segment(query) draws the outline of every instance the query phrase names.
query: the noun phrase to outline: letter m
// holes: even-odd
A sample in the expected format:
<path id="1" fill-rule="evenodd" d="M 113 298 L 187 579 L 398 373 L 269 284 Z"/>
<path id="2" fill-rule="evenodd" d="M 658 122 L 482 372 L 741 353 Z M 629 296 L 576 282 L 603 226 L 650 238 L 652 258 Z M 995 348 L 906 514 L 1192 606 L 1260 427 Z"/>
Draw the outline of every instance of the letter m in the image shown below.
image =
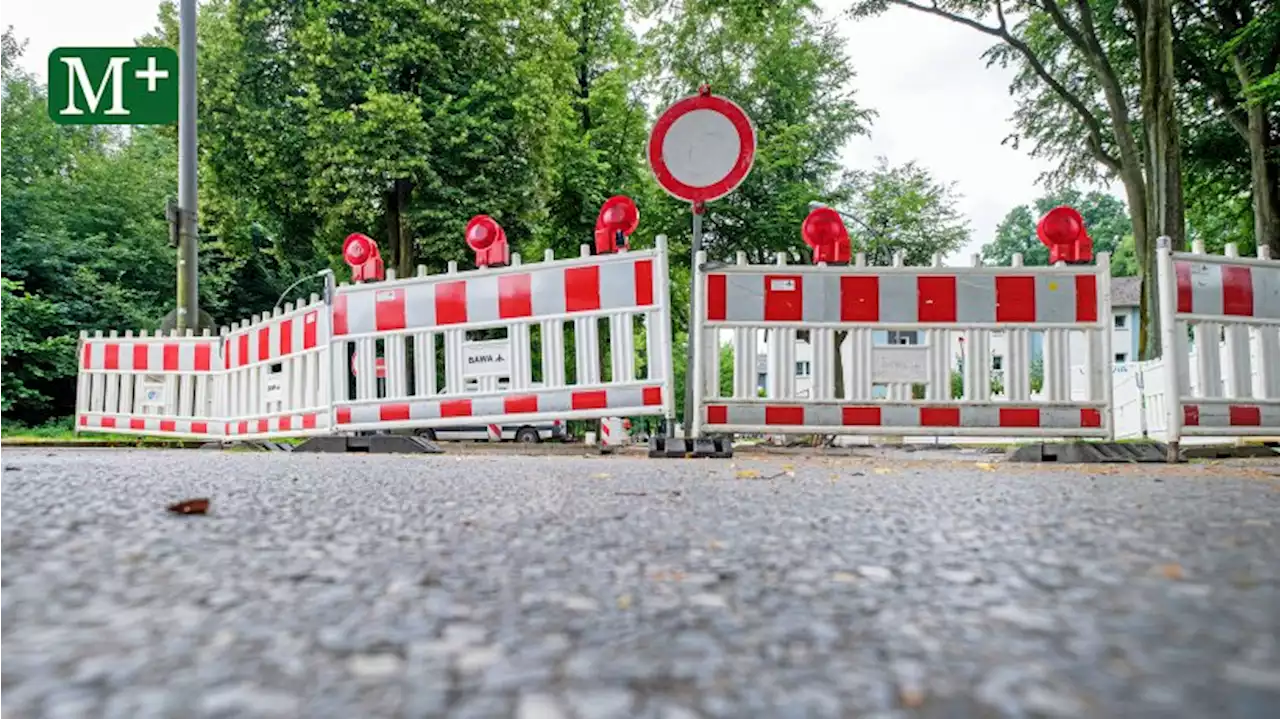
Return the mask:
<path id="1" fill-rule="evenodd" d="M 111 87 L 111 106 L 102 114 L 109 115 L 130 115 L 129 111 L 123 107 L 123 90 L 122 73 L 124 65 L 129 62 L 129 57 L 118 57 L 110 58 L 108 67 L 95 92 L 81 58 L 75 57 L 59 58 L 67 66 L 68 88 L 67 106 L 60 111 L 60 115 L 81 115 L 86 114 L 76 104 L 77 88 L 84 94 L 89 113 L 95 113 L 108 87 Z"/>

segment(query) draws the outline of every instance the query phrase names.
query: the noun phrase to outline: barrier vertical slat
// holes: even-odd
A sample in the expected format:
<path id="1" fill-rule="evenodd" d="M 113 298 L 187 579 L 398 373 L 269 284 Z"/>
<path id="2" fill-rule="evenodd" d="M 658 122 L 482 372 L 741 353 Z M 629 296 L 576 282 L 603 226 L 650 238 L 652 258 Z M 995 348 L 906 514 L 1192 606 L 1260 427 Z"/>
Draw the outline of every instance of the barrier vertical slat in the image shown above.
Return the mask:
<path id="1" fill-rule="evenodd" d="M 1270 326 L 1259 326 L 1252 329 L 1258 360 L 1255 364 L 1255 392 L 1257 397 L 1268 399 L 1280 399 L 1280 362 L 1266 361 L 1266 358 L 1280 358 L 1280 327 Z M 1258 259 L 1268 260 L 1273 259 L 1269 247 L 1263 246 L 1258 248 L 1257 255 Z"/>
<path id="2" fill-rule="evenodd" d="M 74 431 L 79 432 L 79 417 L 87 413 L 90 408 L 90 375 L 81 369 L 77 373 L 76 398 L 76 409 L 77 419 L 73 425 Z M 77 348 L 77 367 L 84 369 L 86 356 L 88 331 L 80 330 Z"/>
<path id="3" fill-rule="evenodd" d="M 926 332 L 929 347 L 928 354 L 928 381 L 926 385 L 927 398 L 937 401 L 950 400 L 950 331 L 937 329 Z"/>
<path id="4" fill-rule="evenodd" d="M 1199 395 L 1208 398 L 1221 398 L 1223 389 L 1220 344 L 1222 333 L 1222 327 L 1219 323 L 1204 322 L 1193 324 L 1194 350 L 1197 357 L 1196 380 Z M 1192 254 L 1205 254 L 1206 250 L 1203 241 L 1197 240 L 1192 243 Z"/>
<path id="5" fill-rule="evenodd" d="M 1161 236 L 1157 242 L 1157 258 L 1158 297 L 1162 339 L 1165 401 L 1165 430 L 1171 458 L 1175 458 L 1183 424 L 1180 374 L 1177 370 L 1187 357 L 1176 350 L 1181 344 L 1185 344 L 1186 331 L 1176 319 L 1177 299 L 1177 284 L 1171 251 L 1171 238 Z M 1179 334 L 1185 339 L 1178 343 Z"/>
<path id="6" fill-rule="evenodd" d="M 1109 253 L 1102 253 L 1097 258 L 1095 265 L 1097 273 L 1096 286 L 1096 295 L 1098 328 L 1090 331 L 1096 338 L 1094 344 L 1100 346 L 1089 369 L 1091 379 L 1089 383 L 1088 400 L 1096 402 L 1100 400 L 1107 409 L 1114 407 L 1114 384 L 1112 380 L 1114 356 L 1112 328 L 1113 318 L 1112 284 Z M 1108 428 L 1108 439 L 1115 439 L 1115 425 L 1113 413 L 1104 410 L 1102 418 Z"/>
<path id="7" fill-rule="evenodd" d="M 1253 393 L 1250 355 L 1251 333 L 1249 328 L 1238 324 L 1226 325 L 1224 330 L 1225 336 L 1224 350 L 1226 355 L 1225 396 L 1231 398 L 1250 398 Z M 1240 258 L 1238 247 L 1235 243 L 1228 243 L 1225 249 L 1225 257 Z"/>
<path id="8" fill-rule="evenodd" d="M 465 360 L 463 347 L 465 339 L 465 330 L 452 329 L 444 331 L 445 359 L 445 394 L 459 394 L 464 391 L 465 385 L 463 369 Z"/>
<path id="9" fill-rule="evenodd" d="M 705 324 L 706 320 L 706 289 L 707 277 L 703 269 L 707 261 L 705 251 L 699 250 L 695 255 L 693 267 L 696 274 L 692 293 L 688 340 L 692 343 L 693 355 L 693 367 L 686 368 L 687 381 L 690 385 L 691 407 L 686 410 L 693 415 L 683 417 L 687 437 L 700 438 L 701 427 L 706 420 L 702 410 L 705 396 L 704 375 L 696 370 L 698 366 L 705 364 L 709 360 L 705 356 L 704 334 L 708 334 Z"/>
<path id="10" fill-rule="evenodd" d="M 649 329 L 652 334 L 646 335 L 646 347 L 659 356 L 652 366 L 658 368 L 656 375 L 650 370 L 650 378 L 663 381 L 665 399 L 663 406 L 668 432 L 673 432 L 676 415 L 676 397 L 674 377 L 674 357 L 672 316 L 669 280 L 667 236 L 658 234 L 655 241 L 656 255 L 653 277 L 655 297 L 659 298 L 658 311 L 650 315 L 654 321 L 650 323 Z M 702 318 L 695 314 L 691 314 L 690 326 L 699 323 Z"/>
<path id="11" fill-rule="evenodd" d="M 733 397 L 738 398 L 750 398 L 756 395 L 755 389 L 757 348 L 755 347 L 756 335 L 754 330 L 750 328 L 734 328 L 733 333 L 734 372 L 733 387 Z"/>
<path id="12" fill-rule="evenodd" d="M 873 329 L 868 328 L 852 328 L 850 332 L 850 361 L 846 371 L 850 378 L 846 384 L 848 399 L 855 401 L 868 401 L 872 399 L 873 393 L 872 358 L 874 343 Z"/>
<path id="13" fill-rule="evenodd" d="M 107 411 L 111 413 L 119 413 L 119 376 L 114 374 L 106 376 L 106 382 L 105 405 Z M 112 329 L 109 333 L 108 337 L 114 344 L 118 339 L 118 332 Z"/>
<path id="14" fill-rule="evenodd" d="M 990 374 L 991 363 L 990 356 L 989 331 L 980 329 L 970 329 L 965 331 L 965 342 L 967 354 L 964 359 L 963 373 L 964 399 L 970 401 L 989 401 L 991 385 Z"/>

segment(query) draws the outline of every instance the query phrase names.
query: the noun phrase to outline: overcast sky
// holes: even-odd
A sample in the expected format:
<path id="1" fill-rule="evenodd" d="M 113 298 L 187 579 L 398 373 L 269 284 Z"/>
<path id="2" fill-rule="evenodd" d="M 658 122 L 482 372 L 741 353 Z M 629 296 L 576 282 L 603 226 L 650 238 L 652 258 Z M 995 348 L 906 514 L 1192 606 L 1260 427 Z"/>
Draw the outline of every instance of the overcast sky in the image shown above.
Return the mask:
<path id="1" fill-rule="evenodd" d="M 988 37 L 949 22 L 896 8 L 871 20 L 839 20 L 857 76 L 854 81 L 858 103 L 879 112 L 870 133 L 851 142 L 844 155 L 848 167 L 869 167 L 882 154 L 894 165 L 914 160 L 931 171 L 939 181 L 954 182 L 974 234 L 971 244 L 947 262 L 961 265 L 990 238 L 1003 215 L 1017 205 L 1030 202 L 1042 193 L 1036 182 L 1047 163 L 1000 144 L 1012 130 L 1013 102 L 1007 92 L 1009 73 L 986 66 L 980 56 L 990 44 Z M 45 0 L 22 2 L 6 2 L 0 21 L 29 42 L 23 64 L 43 79 L 48 53 L 59 46 L 126 46 L 155 27 L 159 0 Z M 847 0 L 818 0 L 832 17 L 849 5 Z"/>

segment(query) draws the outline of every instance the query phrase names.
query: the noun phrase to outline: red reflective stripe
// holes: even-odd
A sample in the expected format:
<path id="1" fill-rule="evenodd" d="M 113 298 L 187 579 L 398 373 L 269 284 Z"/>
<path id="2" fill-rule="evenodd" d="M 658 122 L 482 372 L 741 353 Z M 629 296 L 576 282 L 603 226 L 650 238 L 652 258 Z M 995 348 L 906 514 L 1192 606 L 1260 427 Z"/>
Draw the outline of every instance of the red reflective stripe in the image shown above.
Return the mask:
<path id="1" fill-rule="evenodd" d="M 134 418 L 129 419 L 129 428 L 132 430 L 146 430 L 146 422 L 144 419 Z"/>
<path id="2" fill-rule="evenodd" d="M 1262 426 L 1260 406 L 1245 406 L 1233 405 L 1228 407 L 1229 421 L 1230 426 Z"/>
<path id="3" fill-rule="evenodd" d="M 191 425 L 191 432 L 199 434 L 208 434 L 208 426 L 206 422 L 193 422 Z"/>
<path id="4" fill-rule="evenodd" d="M 91 359 L 92 349 L 94 345 L 90 343 L 86 343 L 83 348 L 83 360 L 82 364 L 84 369 L 91 369 Z"/>
<path id="5" fill-rule="evenodd" d="M 292 417 L 286 416 L 278 418 L 278 422 L 279 430 L 283 431 L 290 430 L 292 425 L 291 418 Z"/>
<path id="6" fill-rule="evenodd" d="M 920 408 L 920 422 L 921 426 L 942 426 L 953 427 L 960 426 L 960 408 L 956 407 L 937 407 L 929 408 Z"/>
<path id="7" fill-rule="evenodd" d="M 576 410 L 599 409 L 608 407 L 607 394 L 606 390 L 595 390 L 593 391 L 585 391 L 573 392 L 571 395 L 571 409 Z"/>
<path id="8" fill-rule="evenodd" d="M 531 298 L 531 274 L 522 274 L 498 276 L 498 301 L 499 317 L 504 319 L 529 317 L 533 314 Z"/>
<path id="9" fill-rule="evenodd" d="M 116 425 L 116 419 L 113 417 L 102 417 L 100 420 L 99 426 L 105 428 L 114 428 Z"/>
<path id="10" fill-rule="evenodd" d="M 210 371 L 212 362 L 212 346 L 208 344 L 200 344 L 195 347 L 195 371 Z"/>
<path id="11" fill-rule="evenodd" d="M 313 311 L 304 315 L 303 320 L 303 350 L 314 348 L 317 344 L 318 311 Z"/>
<path id="12" fill-rule="evenodd" d="M 1040 410 L 1035 408 L 1000 408 L 998 415 L 998 426 L 1003 427 L 1040 427 Z"/>
<path id="13" fill-rule="evenodd" d="M 268 360 L 272 358 L 270 342 L 270 327 L 263 327 L 258 330 L 257 353 L 258 360 Z"/>
<path id="14" fill-rule="evenodd" d="M 722 321 L 726 319 L 726 275 L 707 275 L 706 279 L 707 301 L 707 321 Z"/>
<path id="15" fill-rule="evenodd" d="M 1036 322 L 1036 279 L 1030 276 L 996 276 L 995 281 L 996 305 L 995 318 L 997 322 Z"/>
<path id="16" fill-rule="evenodd" d="M 1076 300 L 1076 322 L 1094 322 L 1098 321 L 1097 302 L 1097 276 L 1091 275 L 1079 275 L 1075 277 Z"/>
<path id="17" fill-rule="evenodd" d="M 566 268 L 564 278 L 565 306 L 567 312 L 600 310 L 601 305 L 600 292 L 599 265 L 593 266 Z"/>
<path id="18" fill-rule="evenodd" d="M 878 322 L 880 313 L 879 300 L 879 278 L 874 276 L 841 276 L 840 283 L 841 320 L 848 322 Z"/>
<path id="19" fill-rule="evenodd" d="M 1190 262 L 1174 262 L 1177 291 L 1177 313 L 1193 313 L 1193 298 Z"/>
<path id="20" fill-rule="evenodd" d="M 538 397 L 535 395 L 521 395 L 519 396 L 511 396 L 504 398 L 504 412 L 510 414 L 538 412 Z"/>
<path id="21" fill-rule="evenodd" d="M 706 409 L 707 424 L 716 425 L 723 425 L 728 423 L 727 416 L 727 407 L 723 405 L 709 405 Z"/>
<path id="22" fill-rule="evenodd" d="M 348 296 L 345 294 L 337 294 L 334 298 L 332 309 L 333 335 L 345 335 L 349 333 L 348 324 Z M 312 340 L 314 343 L 314 336 Z"/>
<path id="23" fill-rule="evenodd" d="M 88 426 L 88 417 L 85 415 L 79 415 L 79 426 Z"/>
<path id="24" fill-rule="evenodd" d="M 922 276 L 917 278 L 918 310 L 918 322 L 955 322 L 957 317 L 956 302 L 956 276 Z"/>
<path id="25" fill-rule="evenodd" d="M 878 426 L 882 424 L 881 412 L 881 408 L 872 406 L 856 406 L 842 408 L 842 424 L 846 426 Z"/>
<path id="26" fill-rule="evenodd" d="M 176 421 L 170 420 L 160 420 L 160 431 L 165 432 L 177 432 Z"/>
<path id="27" fill-rule="evenodd" d="M 379 290 L 374 293 L 375 325 L 376 331 L 384 331 L 402 329 L 406 328 L 405 292 L 402 288 L 392 290 Z"/>
<path id="28" fill-rule="evenodd" d="M 642 390 L 643 404 L 646 406 L 662 405 L 662 391 L 661 387 L 647 387 Z"/>
<path id="29" fill-rule="evenodd" d="M 805 420 L 805 412 L 803 407 L 799 406 L 765 406 L 765 425 L 803 425 Z"/>
<path id="30" fill-rule="evenodd" d="M 1081 427 L 1086 428 L 1100 428 L 1102 424 L 1101 412 L 1097 409 L 1085 408 L 1081 410 Z"/>
<path id="31" fill-rule="evenodd" d="M 238 353 L 237 358 L 237 366 L 243 367 L 249 363 L 249 338 L 248 333 L 240 334 L 237 340 Z"/>
<path id="32" fill-rule="evenodd" d="M 165 344 L 163 347 L 163 369 L 166 371 L 177 371 L 179 368 L 179 346 L 176 344 Z"/>
<path id="33" fill-rule="evenodd" d="M 145 344 L 134 344 L 132 350 L 132 366 L 134 370 L 144 370 L 148 369 L 149 351 L 149 346 Z"/>
<path id="34" fill-rule="evenodd" d="M 302 429 L 313 429 L 317 427 L 317 415 L 313 413 L 302 416 Z"/>
<path id="35" fill-rule="evenodd" d="M 442 418 L 451 417 L 470 417 L 472 414 L 472 404 L 470 399 L 460 399 L 456 400 L 448 400 L 440 402 L 440 414 Z"/>
<path id="36" fill-rule="evenodd" d="M 444 282 L 436 285 L 434 298 L 437 324 L 442 325 L 465 323 L 468 317 L 467 308 L 467 285 L 466 281 Z"/>
<path id="37" fill-rule="evenodd" d="M 1198 405 L 1184 405 L 1183 410 L 1183 422 L 1184 426 L 1199 426 L 1199 409 Z"/>
<path id="38" fill-rule="evenodd" d="M 411 417 L 408 403 L 399 403 L 397 404 L 388 404 L 379 406 L 379 421 L 407 421 Z"/>
<path id="39" fill-rule="evenodd" d="M 282 357 L 291 354 L 293 350 L 292 345 L 292 319 L 285 319 L 280 323 L 279 328 L 280 346 L 279 350 Z"/>
<path id="40" fill-rule="evenodd" d="M 105 345 L 104 358 L 104 368 L 110 370 L 115 370 L 119 369 L 119 345 L 114 343 L 109 343 Z"/>
<path id="41" fill-rule="evenodd" d="M 654 304 L 653 273 L 653 261 L 649 259 L 636 261 L 634 275 L 636 299 L 636 306 L 648 306 Z"/>
<path id="42" fill-rule="evenodd" d="M 764 316 L 766 321 L 801 321 L 803 313 L 803 277 L 799 275 L 764 275 Z"/>
<path id="43" fill-rule="evenodd" d="M 269 420 L 263 419 L 257 420 L 257 433 L 266 433 L 270 431 L 269 426 Z"/>
<path id="44" fill-rule="evenodd" d="M 351 424 L 351 409 L 348 407 L 339 407 L 336 411 L 336 422 L 339 424 Z"/>
<path id="45" fill-rule="evenodd" d="M 1221 266 L 1223 314 L 1231 316 L 1241 316 L 1252 317 L 1254 313 L 1254 305 L 1253 288 L 1251 268 L 1246 266 L 1225 266 Z"/>

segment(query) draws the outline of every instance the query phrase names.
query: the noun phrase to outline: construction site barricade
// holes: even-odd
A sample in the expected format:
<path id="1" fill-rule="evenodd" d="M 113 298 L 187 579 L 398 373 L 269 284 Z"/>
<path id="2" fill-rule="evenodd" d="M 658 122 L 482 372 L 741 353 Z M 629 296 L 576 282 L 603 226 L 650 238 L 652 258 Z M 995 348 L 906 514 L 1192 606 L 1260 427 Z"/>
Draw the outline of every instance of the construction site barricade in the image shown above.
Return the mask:
<path id="1" fill-rule="evenodd" d="M 221 340 L 206 333 L 202 336 L 172 332 L 167 335 L 127 332 L 121 337 L 113 330 L 105 338 L 100 330 L 91 337 L 84 331 L 80 336 L 76 424 L 76 431 L 200 438 L 220 437 L 224 429 L 216 402 L 216 378 L 221 361 Z"/>
<path id="2" fill-rule="evenodd" d="M 415 277 L 398 279 L 389 270 L 386 282 L 339 286 L 333 302 L 333 388 L 336 430 L 348 431 L 494 425 L 504 426 L 611 416 L 672 415 L 673 391 L 669 293 L 665 238 L 659 236 L 656 249 L 594 256 L 583 245 L 581 257 L 557 260 L 549 250 L 543 263 L 523 265 L 516 254 L 511 265 L 459 272 L 452 262 L 445 274 L 428 276 L 422 266 Z"/>
<path id="3" fill-rule="evenodd" d="M 332 426 L 330 346 L 330 310 L 317 295 L 312 295 L 309 302 L 286 303 L 283 308 L 277 306 L 271 314 L 257 315 L 222 330 L 223 350 L 218 386 L 218 412 L 224 419 L 224 434 L 230 440 L 250 440 L 327 434 Z"/>
<path id="4" fill-rule="evenodd" d="M 973 268 L 942 267 L 940 255 L 931 267 L 906 267 L 900 254 L 892 267 L 869 267 L 861 254 L 853 266 L 791 266 L 780 253 L 776 265 L 751 265 L 741 253 L 736 264 L 708 263 L 704 252 L 698 256 L 692 328 L 695 347 L 694 436 L 719 433 L 764 434 L 1109 438 L 1111 430 L 1111 324 L 1109 257 L 1102 253 L 1094 266 L 1023 267 L 1018 256 L 1011 267 L 983 266 L 975 256 Z M 997 333 L 1008 347 L 1000 369 L 992 368 L 991 340 Z M 721 352 L 731 353 L 732 378 L 721 385 Z M 1032 394 L 1033 363 L 1043 364 L 1043 391 Z M 807 343 L 811 366 L 796 367 L 796 350 L 799 342 Z M 952 375 L 955 366 L 961 366 L 963 393 L 954 397 Z M 998 397 L 991 380 L 998 372 L 1003 385 Z M 797 392 L 797 373 L 811 386 Z M 1083 386 L 1072 388 L 1073 374 Z"/>
<path id="5" fill-rule="evenodd" d="M 1191 253 L 1172 251 L 1167 238 L 1161 238 L 1157 253 L 1162 354 L 1160 380 L 1150 391 L 1162 393 L 1163 436 L 1173 443 L 1186 436 L 1227 437 L 1280 437 L 1280 261 L 1271 258 L 1266 247 L 1259 248 L 1257 259 L 1240 257 L 1236 245 L 1227 245 L 1225 255 L 1205 255 L 1203 243 L 1196 242 Z"/>

